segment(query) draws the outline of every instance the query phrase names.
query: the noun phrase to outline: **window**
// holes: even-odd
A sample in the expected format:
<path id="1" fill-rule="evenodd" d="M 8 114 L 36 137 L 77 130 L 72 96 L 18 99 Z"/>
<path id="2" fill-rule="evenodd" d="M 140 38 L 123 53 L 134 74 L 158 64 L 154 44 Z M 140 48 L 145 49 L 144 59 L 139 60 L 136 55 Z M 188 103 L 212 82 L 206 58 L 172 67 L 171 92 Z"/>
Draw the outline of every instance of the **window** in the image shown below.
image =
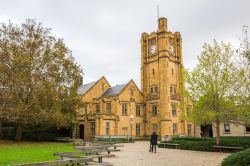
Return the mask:
<path id="1" fill-rule="evenodd" d="M 104 91 L 105 85 L 106 84 L 102 83 L 102 91 Z"/>
<path id="2" fill-rule="evenodd" d="M 140 113 L 141 109 L 140 111 L 141 107 L 140 105 L 136 105 L 136 116 L 140 116 Z"/>
<path id="3" fill-rule="evenodd" d="M 177 132 L 177 123 L 173 123 L 173 134 L 176 134 Z"/>
<path id="4" fill-rule="evenodd" d="M 176 86 L 170 86 L 170 94 L 176 94 Z"/>
<path id="5" fill-rule="evenodd" d="M 173 76 L 174 72 L 173 68 L 172 67 L 171 72 Z"/>
<path id="6" fill-rule="evenodd" d="M 110 135 L 110 122 L 106 122 L 106 135 Z"/>
<path id="7" fill-rule="evenodd" d="M 85 105 L 84 108 L 84 114 L 86 115 L 88 112 L 88 105 Z"/>
<path id="8" fill-rule="evenodd" d="M 230 132 L 230 124 L 228 123 L 224 123 L 224 132 Z"/>
<path id="9" fill-rule="evenodd" d="M 95 135 L 95 122 L 90 122 L 90 133 L 91 135 Z"/>
<path id="10" fill-rule="evenodd" d="M 153 93 L 153 87 L 151 87 L 151 93 Z"/>
<path id="11" fill-rule="evenodd" d="M 172 116 L 177 116 L 177 114 L 176 105 L 174 104 L 172 104 Z"/>
<path id="12" fill-rule="evenodd" d="M 106 108 L 107 114 L 111 114 L 111 103 L 106 103 Z"/>
<path id="13" fill-rule="evenodd" d="M 156 116 L 157 115 L 157 111 L 158 111 L 157 105 L 152 105 L 152 115 Z"/>
<path id="14" fill-rule="evenodd" d="M 131 97 L 135 96 L 134 95 L 134 90 L 132 89 L 130 89 Z"/>
<path id="15" fill-rule="evenodd" d="M 246 126 L 246 132 L 250 132 L 250 126 Z"/>
<path id="16" fill-rule="evenodd" d="M 98 104 L 96 104 L 96 113 L 100 113 L 100 105 Z"/>
<path id="17" fill-rule="evenodd" d="M 138 122 L 136 125 L 136 136 L 140 136 L 140 124 Z"/>
<path id="18" fill-rule="evenodd" d="M 127 104 L 122 104 L 122 115 L 127 115 Z"/>
<path id="19" fill-rule="evenodd" d="M 155 72 L 154 69 L 152 69 L 152 73 L 154 76 Z"/>
<path id="20" fill-rule="evenodd" d="M 158 125 L 155 123 L 153 124 L 152 125 L 152 132 L 157 132 Z"/>
<path id="21" fill-rule="evenodd" d="M 191 124 L 187 124 L 187 129 L 188 135 L 191 135 L 192 133 L 192 125 Z"/>
<path id="22" fill-rule="evenodd" d="M 149 45 L 152 45 L 156 43 L 156 39 L 154 38 L 148 40 Z"/>
<path id="23" fill-rule="evenodd" d="M 155 90 L 155 92 L 158 92 L 158 87 L 156 85 Z"/>

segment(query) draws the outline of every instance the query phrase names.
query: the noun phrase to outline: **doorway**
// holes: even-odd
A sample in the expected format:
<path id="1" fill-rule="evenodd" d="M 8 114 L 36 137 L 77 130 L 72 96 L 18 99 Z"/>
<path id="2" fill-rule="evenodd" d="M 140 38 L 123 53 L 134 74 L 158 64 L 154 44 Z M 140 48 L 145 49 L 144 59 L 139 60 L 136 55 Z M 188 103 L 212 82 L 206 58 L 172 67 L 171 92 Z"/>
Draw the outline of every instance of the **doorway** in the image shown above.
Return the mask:
<path id="1" fill-rule="evenodd" d="M 82 123 L 79 127 L 79 137 L 80 139 L 84 139 L 84 125 Z"/>
<path id="2" fill-rule="evenodd" d="M 202 125 L 201 128 L 201 137 L 213 137 L 213 134 L 212 125 Z"/>

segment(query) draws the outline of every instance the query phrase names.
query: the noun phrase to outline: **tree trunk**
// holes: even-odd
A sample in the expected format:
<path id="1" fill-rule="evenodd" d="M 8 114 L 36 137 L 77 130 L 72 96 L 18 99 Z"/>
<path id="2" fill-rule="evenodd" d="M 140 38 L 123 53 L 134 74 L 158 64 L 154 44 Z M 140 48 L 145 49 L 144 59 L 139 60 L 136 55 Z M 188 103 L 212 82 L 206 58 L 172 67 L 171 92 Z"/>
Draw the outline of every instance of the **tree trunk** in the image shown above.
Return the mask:
<path id="1" fill-rule="evenodd" d="M 4 138 L 3 137 L 3 122 L 1 118 L 0 120 L 0 139 Z"/>
<path id="2" fill-rule="evenodd" d="M 220 122 L 218 119 L 216 122 L 216 145 L 220 145 Z"/>
<path id="3" fill-rule="evenodd" d="M 15 141 L 21 141 L 22 137 L 23 129 L 23 127 L 19 125 L 18 124 L 15 137 Z"/>

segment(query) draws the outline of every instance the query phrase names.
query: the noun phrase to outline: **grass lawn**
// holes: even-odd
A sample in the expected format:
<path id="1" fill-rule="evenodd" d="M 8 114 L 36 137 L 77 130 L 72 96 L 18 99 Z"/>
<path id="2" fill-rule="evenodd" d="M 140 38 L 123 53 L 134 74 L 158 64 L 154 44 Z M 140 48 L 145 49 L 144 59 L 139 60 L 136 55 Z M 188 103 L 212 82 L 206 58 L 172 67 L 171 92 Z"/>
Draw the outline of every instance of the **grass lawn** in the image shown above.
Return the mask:
<path id="1" fill-rule="evenodd" d="M 64 143 L 44 142 L 20 142 L 4 141 L 0 140 L 0 166 L 2 166 L 12 164 L 16 164 L 37 162 L 46 161 L 56 160 L 57 157 L 53 156 L 53 153 L 58 152 L 69 152 L 74 151 L 74 147 L 70 144 L 68 143 Z"/>

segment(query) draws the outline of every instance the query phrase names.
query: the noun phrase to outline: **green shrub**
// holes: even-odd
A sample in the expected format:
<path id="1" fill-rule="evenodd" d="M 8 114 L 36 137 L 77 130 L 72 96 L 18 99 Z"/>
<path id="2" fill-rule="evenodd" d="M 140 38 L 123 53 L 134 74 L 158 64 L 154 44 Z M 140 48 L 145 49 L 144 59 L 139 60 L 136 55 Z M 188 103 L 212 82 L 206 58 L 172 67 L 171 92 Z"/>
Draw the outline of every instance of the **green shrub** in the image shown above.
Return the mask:
<path id="1" fill-rule="evenodd" d="M 247 149 L 237 153 L 234 153 L 224 159 L 222 163 L 222 166 L 249 166 L 250 164 L 250 148 L 248 149 Z"/>
<path id="2" fill-rule="evenodd" d="M 172 143 L 180 144 L 180 149 L 190 150 L 201 151 L 217 151 L 220 149 L 214 149 L 216 148 L 212 147 L 216 145 L 216 138 L 202 137 L 203 138 L 193 137 L 175 137 L 169 142 Z M 242 147 L 245 149 L 250 147 L 250 137 L 221 137 L 221 145 L 224 146 L 229 146 Z M 166 141 L 161 141 L 164 142 L 168 142 Z M 160 145 L 159 147 L 161 147 Z"/>

